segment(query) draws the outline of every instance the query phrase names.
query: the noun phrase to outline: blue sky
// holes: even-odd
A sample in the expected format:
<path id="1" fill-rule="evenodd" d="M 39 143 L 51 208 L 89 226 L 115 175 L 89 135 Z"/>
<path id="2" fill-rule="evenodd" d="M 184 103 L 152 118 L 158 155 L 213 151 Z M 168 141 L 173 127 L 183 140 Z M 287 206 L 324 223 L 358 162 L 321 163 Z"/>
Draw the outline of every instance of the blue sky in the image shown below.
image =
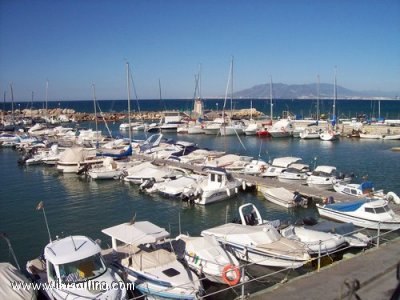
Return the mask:
<path id="1" fill-rule="evenodd" d="M 374 90 L 400 92 L 400 1 L 396 0 L 308 0 L 204 0 L 200 1 L 180 0 L 122 0 L 110 1 L 94 0 L 24 1 L 0 0 L 0 91 L 9 93 L 9 84 L 13 83 L 15 101 L 30 100 L 33 90 L 37 101 L 44 100 L 46 81 L 49 80 L 48 100 L 92 99 L 91 84 L 95 82 L 97 99 L 126 99 L 125 62 L 130 62 L 138 97 L 158 99 L 159 95 L 158 82 L 160 78 L 163 98 L 193 98 L 195 82 L 194 77 L 201 63 L 202 75 L 201 93 L 204 98 L 224 95 L 228 78 L 230 59 L 234 55 L 234 90 L 238 91 L 259 84 L 268 83 L 271 75 L 274 82 L 293 84 L 314 83 L 319 73 L 322 82 L 333 83 L 334 69 L 337 65 L 337 80 L 339 85 L 356 90 Z"/>

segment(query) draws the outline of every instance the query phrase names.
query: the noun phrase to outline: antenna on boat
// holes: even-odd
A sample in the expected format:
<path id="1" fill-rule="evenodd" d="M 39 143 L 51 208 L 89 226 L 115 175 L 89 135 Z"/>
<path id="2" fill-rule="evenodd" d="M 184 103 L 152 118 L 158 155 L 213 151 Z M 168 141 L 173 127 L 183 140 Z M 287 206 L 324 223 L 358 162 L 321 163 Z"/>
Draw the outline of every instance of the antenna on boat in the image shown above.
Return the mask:
<path id="1" fill-rule="evenodd" d="M 42 210 L 43 212 L 45 222 L 49 237 L 49 241 L 52 242 L 51 236 L 47 220 L 46 213 L 45 215 L 44 202 L 42 201 L 40 201 L 36 208 L 36 210 Z"/>
<path id="2" fill-rule="evenodd" d="M 181 218 L 180 213 L 179 211 L 178 218 L 179 232 L 179 236 L 181 233 Z"/>
<path id="3" fill-rule="evenodd" d="M 136 217 L 136 211 L 133 217 L 130 221 L 130 225 L 133 225 L 135 223 Z"/>
<path id="4" fill-rule="evenodd" d="M 11 244 L 9 240 L 7 235 L 5 233 L 1 232 L 0 233 L 0 237 L 2 237 L 7 243 L 9 250 L 12 255 L 16 265 L 19 271 L 20 270 L 21 272 L 21 269 L 17 260 L 16 256 L 14 252 Z"/>

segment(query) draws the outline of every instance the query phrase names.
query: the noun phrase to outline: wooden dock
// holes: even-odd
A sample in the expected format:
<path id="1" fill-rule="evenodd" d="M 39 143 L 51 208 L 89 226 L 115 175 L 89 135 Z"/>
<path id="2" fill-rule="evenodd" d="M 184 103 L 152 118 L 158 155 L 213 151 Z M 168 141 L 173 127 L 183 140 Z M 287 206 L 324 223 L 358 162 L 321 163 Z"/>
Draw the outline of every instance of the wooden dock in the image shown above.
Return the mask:
<path id="1" fill-rule="evenodd" d="M 354 199 L 354 197 L 338 193 L 334 191 L 321 190 L 313 188 L 308 186 L 295 183 L 287 183 L 281 182 L 276 178 L 261 177 L 243 174 L 232 172 L 232 176 L 236 178 L 240 179 L 244 181 L 248 184 L 256 186 L 258 189 L 263 187 L 267 188 L 271 188 L 282 187 L 292 192 L 298 191 L 302 196 L 312 200 L 314 202 L 320 202 L 330 196 L 332 196 L 335 201 L 341 202 L 348 201 Z M 187 169 L 197 173 L 201 173 L 205 174 L 202 166 L 199 166 L 170 160 L 154 158 L 147 156 L 134 154 L 131 156 L 135 159 L 141 160 L 152 161 L 157 164 L 162 164 L 175 167 Z"/>

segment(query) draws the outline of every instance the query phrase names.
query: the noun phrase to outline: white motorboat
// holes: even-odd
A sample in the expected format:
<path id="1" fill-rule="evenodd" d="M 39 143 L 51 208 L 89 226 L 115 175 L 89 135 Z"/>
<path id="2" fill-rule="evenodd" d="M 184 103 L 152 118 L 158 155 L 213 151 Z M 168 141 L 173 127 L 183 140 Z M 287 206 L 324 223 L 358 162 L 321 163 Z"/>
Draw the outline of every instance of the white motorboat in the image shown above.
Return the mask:
<path id="1" fill-rule="evenodd" d="M 271 165 L 267 168 L 265 172 L 261 173 L 260 176 L 265 177 L 276 177 L 286 169 L 292 164 L 295 163 L 299 163 L 301 162 L 301 158 L 295 157 L 279 157 L 281 158 L 276 158 L 272 161 Z"/>
<path id="2" fill-rule="evenodd" d="M 260 129 L 257 123 L 253 121 L 254 122 L 251 122 L 245 127 L 243 131 L 245 135 L 256 135 L 258 130 Z"/>
<path id="3" fill-rule="evenodd" d="M 309 175 L 310 170 L 309 165 L 297 163 L 292 163 L 294 164 L 290 164 L 288 168 L 284 170 L 278 175 L 278 179 L 280 182 L 295 183 L 305 184 L 307 179 Z"/>
<path id="4" fill-rule="evenodd" d="M 238 284 L 241 279 L 240 264 L 234 255 L 224 249 L 213 236 L 193 237 L 181 234 L 176 239 L 177 243 L 173 244 L 173 248 L 183 257 L 188 264 L 190 268 L 194 270 L 199 276 L 204 276 L 211 281 L 216 283 L 227 284 L 232 286 Z"/>
<path id="5" fill-rule="evenodd" d="M 129 128 L 133 131 L 144 131 L 145 127 L 145 124 L 141 122 L 131 122 L 130 124 L 128 123 L 121 123 L 118 129 L 122 131 L 129 130 Z"/>
<path id="6" fill-rule="evenodd" d="M 318 131 L 320 130 L 307 128 L 300 131 L 299 136 L 302 139 L 319 139 L 320 137 L 320 132 Z"/>
<path id="7" fill-rule="evenodd" d="M 273 138 L 288 137 L 292 136 L 293 131 L 294 129 L 293 122 L 289 119 L 281 119 L 272 126 L 268 131 L 269 133 Z"/>
<path id="8" fill-rule="evenodd" d="M 44 249 L 44 255 L 27 262 L 26 268 L 29 273 L 35 278 L 36 282 L 42 284 L 44 294 L 50 299 L 58 299 L 60 300 L 69 298 L 94 299 L 125 299 L 127 294 L 126 289 L 121 287 L 122 279 L 117 273 L 107 267 L 101 255 L 101 249 L 97 243 L 88 237 L 82 236 L 71 236 L 51 241 Z M 44 284 L 49 284 L 50 288 L 44 288 Z M 120 289 L 116 289 L 117 285 Z"/>
<path id="9" fill-rule="evenodd" d="M 361 139 L 381 139 L 384 137 L 380 134 L 365 133 L 361 133 L 359 134 Z"/>
<path id="10" fill-rule="evenodd" d="M 163 196 L 171 198 L 179 198 L 179 197 L 183 198 L 187 197 L 191 194 L 195 195 L 199 181 L 206 177 L 204 176 L 193 174 L 188 174 L 175 179 L 168 179 L 162 182 L 154 183 L 151 187 L 146 189 L 146 192 L 151 193 L 157 193 Z"/>
<path id="11" fill-rule="evenodd" d="M 221 128 L 220 126 L 220 132 L 218 133 L 222 136 L 225 136 L 240 135 L 244 134 L 244 129 L 245 129 L 242 123 L 234 122 L 232 121 L 227 124 L 222 124 Z"/>
<path id="12" fill-rule="evenodd" d="M 279 230 L 282 236 L 286 237 L 286 238 L 300 241 L 306 245 L 310 254 L 328 254 L 346 246 L 346 241 L 344 237 L 340 235 L 332 233 L 313 230 L 300 225 L 289 225 Z"/>
<path id="13" fill-rule="evenodd" d="M 244 226 L 240 224 L 230 223 L 201 231 L 202 236 L 212 235 L 229 251 L 234 254 L 237 258 L 247 262 L 265 266 L 288 268 L 298 268 L 305 264 L 310 258 L 306 247 L 303 243 L 285 238 L 280 235 L 276 228 L 269 224 L 261 226 Z"/>
<path id="14" fill-rule="evenodd" d="M 1 133 L 0 136 L 0 145 L 3 147 L 10 147 L 14 146 L 18 143 L 20 142 L 20 138 L 18 135 L 9 133 Z"/>
<path id="15" fill-rule="evenodd" d="M 162 243 L 169 237 L 169 233 L 164 229 L 148 221 L 142 221 L 138 222 L 125 223 L 101 230 L 102 232 L 112 238 L 112 249 L 105 250 L 108 254 L 104 256 L 112 258 L 116 266 L 127 274 L 127 280 L 134 283 L 136 289 L 148 297 L 152 298 L 173 299 L 197 299 L 202 288 L 200 280 L 195 273 L 187 268 L 177 260 L 175 254 L 163 249 L 157 247 L 157 244 Z"/>
<path id="16" fill-rule="evenodd" d="M 389 135 L 383 135 L 383 140 L 400 140 L 400 134 L 391 134 L 393 135 L 387 134 Z"/>
<path id="17" fill-rule="evenodd" d="M 57 144 L 53 144 L 50 148 L 51 149 L 45 149 L 41 151 L 38 151 L 38 153 L 29 158 L 25 160 L 25 164 L 27 165 L 40 164 L 44 163 L 48 165 L 55 165 L 60 158 L 62 152 L 60 152 Z"/>
<path id="18" fill-rule="evenodd" d="M 325 130 L 319 134 L 319 138 L 324 141 L 331 141 L 336 140 L 338 135 L 335 131 L 331 130 Z"/>
<path id="19" fill-rule="evenodd" d="M 187 128 L 187 133 L 190 134 L 204 134 L 204 131 L 203 127 L 204 127 L 202 124 L 194 122 L 189 122 Z"/>
<path id="20" fill-rule="evenodd" d="M 243 173 L 247 175 L 258 175 L 264 172 L 265 172 L 269 165 L 269 164 L 264 161 L 260 159 L 256 159 L 258 160 L 251 160 L 251 162 L 244 167 Z"/>
<path id="21" fill-rule="evenodd" d="M 339 193 L 357 197 L 365 197 L 375 199 L 385 199 L 389 201 L 392 201 L 397 204 L 400 204 L 400 198 L 397 194 L 393 192 L 389 192 L 385 194 L 383 190 L 375 190 L 373 183 L 369 181 L 366 181 L 360 184 L 353 184 L 345 182 L 338 182 L 333 185 L 334 190 Z"/>
<path id="22" fill-rule="evenodd" d="M 225 152 L 216 151 L 212 151 L 204 149 L 197 149 L 190 153 L 182 156 L 180 158 L 180 162 L 184 163 L 195 164 L 200 164 L 202 165 L 206 163 L 204 162 L 211 161 L 218 157 L 224 156 Z"/>
<path id="23" fill-rule="evenodd" d="M 124 171 L 123 169 L 118 167 L 117 163 L 114 159 L 110 157 L 106 157 L 103 162 L 102 165 L 96 166 L 93 167 L 88 170 L 87 173 L 90 178 L 94 180 L 107 179 L 118 179 L 122 176 Z"/>
<path id="24" fill-rule="evenodd" d="M 202 205 L 210 204 L 211 203 L 224 200 L 229 198 L 233 196 L 238 193 L 239 189 L 242 185 L 242 182 L 237 179 L 233 178 L 231 174 L 226 172 L 223 168 L 214 168 L 206 167 L 202 170 L 207 170 L 208 176 L 198 184 L 198 194 L 201 194 L 201 197 L 195 200 L 195 203 Z"/>
<path id="25" fill-rule="evenodd" d="M 373 239 L 367 235 L 363 233 L 358 229 L 356 229 L 353 223 L 343 223 L 332 221 L 325 220 L 318 222 L 311 217 L 312 221 L 308 220 L 308 222 L 304 221 L 304 228 L 308 228 L 313 230 L 338 234 L 343 236 L 347 243 L 349 247 L 364 248 L 369 246 Z"/>
<path id="26" fill-rule="evenodd" d="M 4 262 L 0 262 L 0 298 L 5 299 L 36 300 L 38 297 L 37 292 L 33 289 L 22 288 L 26 286 L 30 286 L 32 283 L 25 275 L 22 271 L 13 266 L 12 264 Z M 15 289 L 15 286 L 21 286 L 21 288 Z"/>
<path id="27" fill-rule="evenodd" d="M 314 188 L 320 189 L 327 190 L 333 189 L 333 184 L 337 182 L 336 179 L 336 167 L 330 166 L 317 166 L 312 173 L 306 180 L 307 184 L 308 185 Z"/>
<path id="28" fill-rule="evenodd" d="M 224 168 L 230 167 L 231 165 L 232 169 L 240 168 L 238 169 L 243 169 L 248 162 L 249 157 L 245 156 L 241 156 L 234 154 L 226 154 L 217 156 L 212 157 L 208 157 L 211 159 L 207 159 L 202 165 L 205 167 Z"/>
<path id="29" fill-rule="evenodd" d="M 351 232 L 347 231 L 353 228 L 348 226 L 340 229 L 342 233 L 335 232 L 336 227 L 320 227 L 320 229 L 315 229 L 311 226 L 308 226 L 304 224 L 298 225 L 285 225 L 281 224 L 280 220 L 275 220 L 270 222 L 262 219 L 261 214 L 253 203 L 248 203 L 239 207 L 239 211 L 240 219 L 239 223 L 243 225 L 256 226 L 262 226 L 265 224 L 271 224 L 276 228 L 277 228 L 281 235 L 287 238 L 297 240 L 307 245 L 310 254 L 319 254 L 331 253 L 352 243 L 352 247 L 365 247 L 369 244 L 370 240 L 367 236 L 354 230 Z M 316 220 L 312 218 L 312 221 L 315 226 Z M 343 234 L 346 233 L 348 238 Z M 310 220 L 307 224 L 311 224 Z"/>
<path id="30" fill-rule="evenodd" d="M 220 131 L 222 124 L 224 124 L 224 119 L 222 118 L 216 118 L 211 122 L 207 123 L 203 126 L 203 130 L 206 135 L 218 135 Z"/>
<path id="31" fill-rule="evenodd" d="M 261 188 L 260 190 L 266 200 L 286 208 L 291 208 L 301 206 L 306 206 L 308 202 L 297 193 L 296 194 L 282 187 L 277 187 L 279 188 Z"/>
<path id="32" fill-rule="evenodd" d="M 169 178 L 176 178 L 184 175 L 188 172 L 182 169 L 155 165 L 150 162 L 144 162 L 142 163 L 127 169 L 126 172 L 127 175 L 124 177 L 124 181 L 136 184 L 142 184 L 148 181 L 154 182 L 160 182 L 164 181 Z M 145 188 L 145 186 L 142 187 Z"/>
<path id="33" fill-rule="evenodd" d="M 364 228 L 387 230 L 395 230 L 400 228 L 400 216 L 394 213 L 392 209 L 388 206 L 388 201 L 381 199 L 366 199 L 361 199 L 342 203 L 324 204 L 316 204 L 319 214 L 323 217 L 343 222 L 350 222 L 357 226 Z"/>
<path id="34" fill-rule="evenodd" d="M 171 111 L 167 112 L 164 112 L 164 116 L 161 122 L 160 127 L 161 131 L 170 132 L 176 132 L 178 127 L 178 126 L 182 124 L 182 116 L 180 112 L 178 111 Z"/>
<path id="35" fill-rule="evenodd" d="M 87 168 L 91 165 L 102 164 L 104 159 L 96 157 L 96 149 L 88 150 L 81 147 L 73 147 L 67 149 L 60 155 L 59 159 L 56 164 L 58 170 L 64 173 L 76 173 L 83 168 Z"/>

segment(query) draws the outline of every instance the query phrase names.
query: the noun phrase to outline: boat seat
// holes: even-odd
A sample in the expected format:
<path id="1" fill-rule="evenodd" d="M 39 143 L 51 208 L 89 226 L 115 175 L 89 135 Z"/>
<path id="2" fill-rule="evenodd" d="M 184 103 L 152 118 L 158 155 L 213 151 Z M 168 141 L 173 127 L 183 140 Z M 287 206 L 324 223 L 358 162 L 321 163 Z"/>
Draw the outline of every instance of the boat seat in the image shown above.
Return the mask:
<path id="1" fill-rule="evenodd" d="M 81 263 L 78 267 L 78 273 L 80 278 L 85 278 L 90 277 L 94 275 L 93 271 L 95 268 L 93 261 L 88 261 Z"/>

